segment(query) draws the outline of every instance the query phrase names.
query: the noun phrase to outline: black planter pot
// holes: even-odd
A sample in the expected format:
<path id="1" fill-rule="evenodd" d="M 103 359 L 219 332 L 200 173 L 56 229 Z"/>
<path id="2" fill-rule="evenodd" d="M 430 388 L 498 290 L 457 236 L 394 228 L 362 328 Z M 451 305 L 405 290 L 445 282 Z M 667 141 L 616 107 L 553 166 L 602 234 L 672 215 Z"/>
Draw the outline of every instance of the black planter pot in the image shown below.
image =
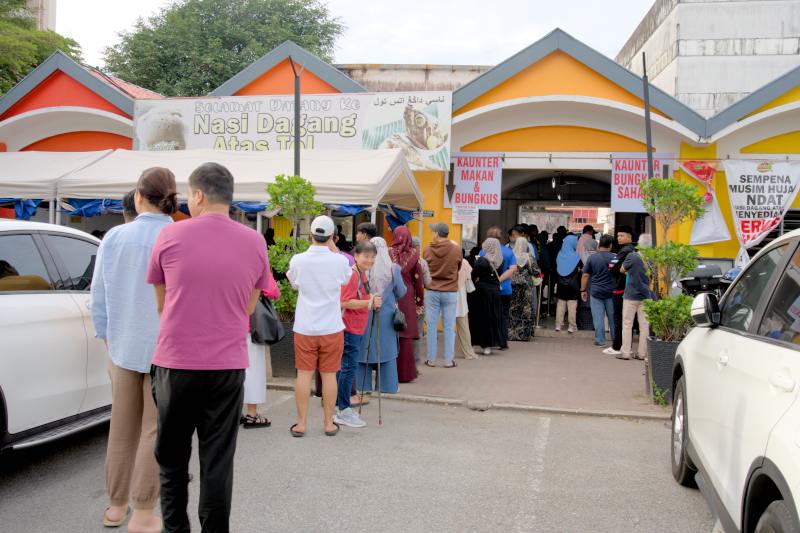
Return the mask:
<path id="1" fill-rule="evenodd" d="M 274 377 L 289 378 L 295 378 L 296 374 L 294 348 L 293 331 L 293 322 L 282 322 L 284 329 L 286 333 L 284 338 L 278 343 L 271 345 L 270 349 L 272 369 L 272 373 Z"/>
<path id="2" fill-rule="evenodd" d="M 647 341 L 649 365 L 649 376 L 651 381 L 664 395 L 664 399 L 668 402 L 672 402 L 672 392 L 671 388 L 673 365 L 677 349 L 679 342 L 664 341 L 650 336 Z"/>

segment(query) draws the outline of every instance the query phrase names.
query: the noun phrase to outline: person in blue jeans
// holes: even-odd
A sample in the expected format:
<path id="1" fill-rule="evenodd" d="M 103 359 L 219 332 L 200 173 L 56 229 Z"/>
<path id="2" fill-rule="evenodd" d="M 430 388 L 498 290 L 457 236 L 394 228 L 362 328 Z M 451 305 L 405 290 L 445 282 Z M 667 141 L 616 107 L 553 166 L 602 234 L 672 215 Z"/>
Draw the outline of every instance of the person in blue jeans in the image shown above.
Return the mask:
<path id="1" fill-rule="evenodd" d="M 341 306 L 343 310 L 342 318 L 345 325 L 344 340 L 344 347 L 340 371 L 337 374 L 338 393 L 337 398 L 337 409 L 334 415 L 334 423 L 358 429 L 367 425 L 351 407 L 351 394 L 359 359 L 361 354 L 362 339 L 368 322 L 369 310 L 381 308 L 381 297 L 370 293 L 367 273 L 374 265 L 377 251 L 375 246 L 369 241 L 360 241 L 354 251 L 355 262 L 351 279 L 341 290 Z"/>
<path id="2" fill-rule="evenodd" d="M 425 309 L 427 329 L 427 347 L 428 351 L 426 365 L 432 367 L 436 366 L 438 347 L 438 322 L 441 313 L 444 336 L 444 356 L 446 368 L 453 368 L 457 365 L 454 360 L 455 346 L 455 330 L 458 290 L 458 275 L 462 262 L 463 255 L 460 247 L 449 240 L 449 228 L 446 223 L 439 222 L 430 226 L 433 233 L 432 243 L 425 249 L 423 256 L 428 264 L 431 276 L 431 281 L 425 293 Z"/>
<path id="3" fill-rule="evenodd" d="M 610 251 L 613 244 L 613 238 L 609 235 L 603 235 L 600 240 L 597 252 L 589 256 L 584 266 L 581 282 L 581 298 L 585 301 L 590 300 L 590 304 L 595 332 L 595 345 L 602 347 L 606 346 L 605 329 L 605 318 L 608 318 L 610 331 L 614 332 L 614 317 L 613 292 L 615 285 L 614 275 L 611 268 L 617 256 Z"/>

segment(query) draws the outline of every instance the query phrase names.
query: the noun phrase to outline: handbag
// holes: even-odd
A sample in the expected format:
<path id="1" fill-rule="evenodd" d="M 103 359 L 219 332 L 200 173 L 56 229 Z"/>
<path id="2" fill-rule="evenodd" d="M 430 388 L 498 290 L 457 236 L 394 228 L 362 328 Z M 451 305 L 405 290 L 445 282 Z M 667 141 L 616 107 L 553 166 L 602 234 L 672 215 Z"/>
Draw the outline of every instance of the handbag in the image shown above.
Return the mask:
<path id="1" fill-rule="evenodd" d="M 251 341 L 255 344 L 275 344 L 284 338 L 285 334 L 284 328 L 271 301 L 262 294 L 257 301 L 255 312 L 250 316 L 250 323 Z"/>
<path id="2" fill-rule="evenodd" d="M 393 327 L 395 331 L 400 332 L 405 331 L 408 327 L 405 315 L 399 308 L 397 305 L 393 317 Z"/>

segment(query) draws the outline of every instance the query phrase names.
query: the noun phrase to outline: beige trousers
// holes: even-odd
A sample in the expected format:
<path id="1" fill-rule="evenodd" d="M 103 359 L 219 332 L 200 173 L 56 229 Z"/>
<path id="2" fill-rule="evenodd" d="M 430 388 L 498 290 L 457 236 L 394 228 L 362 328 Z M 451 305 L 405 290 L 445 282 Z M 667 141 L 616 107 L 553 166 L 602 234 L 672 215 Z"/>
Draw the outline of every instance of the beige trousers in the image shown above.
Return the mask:
<path id="1" fill-rule="evenodd" d="M 106 480 L 111 506 L 126 507 L 130 501 L 134 509 L 150 510 L 154 508 L 159 496 L 159 471 L 154 452 L 154 448 L 157 429 L 157 414 L 152 392 L 150 375 L 124 369 L 116 366 L 109 360 L 108 369 L 112 390 L 112 412 L 108 443 L 106 463 Z"/>
<path id="2" fill-rule="evenodd" d="M 564 324 L 564 314 L 568 312 L 568 319 L 569 329 L 573 330 L 577 330 L 576 316 L 578 300 L 567 300 L 557 299 L 556 315 L 555 316 L 556 329 L 561 329 Z"/>
<path id="3" fill-rule="evenodd" d="M 466 316 L 456 318 L 456 333 L 457 345 L 459 349 L 457 355 L 467 359 L 473 359 L 477 358 L 473 348 L 469 326 L 469 319 L 467 314 Z"/>
<path id="4" fill-rule="evenodd" d="M 647 338 L 649 335 L 649 326 L 644 309 L 644 301 L 626 300 L 623 303 L 622 348 L 621 346 L 622 355 L 626 357 L 633 356 L 632 348 L 633 326 L 634 318 L 638 316 L 639 330 L 639 340 L 637 348 L 637 353 L 639 357 L 644 358 L 646 354 Z"/>

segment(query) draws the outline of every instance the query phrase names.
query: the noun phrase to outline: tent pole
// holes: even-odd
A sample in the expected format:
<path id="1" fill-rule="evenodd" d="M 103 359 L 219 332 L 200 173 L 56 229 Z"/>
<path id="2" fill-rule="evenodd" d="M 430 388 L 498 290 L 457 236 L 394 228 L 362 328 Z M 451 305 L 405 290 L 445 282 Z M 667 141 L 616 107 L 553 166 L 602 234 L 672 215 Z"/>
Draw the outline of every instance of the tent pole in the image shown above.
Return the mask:
<path id="1" fill-rule="evenodd" d="M 378 206 L 377 205 L 373 205 L 370 210 L 371 212 L 371 217 L 370 219 L 371 223 L 376 224 L 377 222 L 377 210 Z"/>
<path id="2" fill-rule="evenodd" d="M 257 212 L 256 224 L 256 228 L 259 233 L 264 233 L 262 232 L 263 224 L 262 214 L 261 212 Z"/>
<path id="3" fill-rule="evenodd" d="M 56 199 L 50 199 L 49 206 L 49 212 L 48 221 L 50 224 L 54 224 L 56 219 L 55 210 L 56 203 Z"/>
<path id="4" fill-rule="evenodd" d="M 61 225 L 61 211 L 58 207 L 60 204 L 60 199 L 56 197 L 55 201 L 56 205 L 55 214 L 55 224 L 57 225 Z"/>

